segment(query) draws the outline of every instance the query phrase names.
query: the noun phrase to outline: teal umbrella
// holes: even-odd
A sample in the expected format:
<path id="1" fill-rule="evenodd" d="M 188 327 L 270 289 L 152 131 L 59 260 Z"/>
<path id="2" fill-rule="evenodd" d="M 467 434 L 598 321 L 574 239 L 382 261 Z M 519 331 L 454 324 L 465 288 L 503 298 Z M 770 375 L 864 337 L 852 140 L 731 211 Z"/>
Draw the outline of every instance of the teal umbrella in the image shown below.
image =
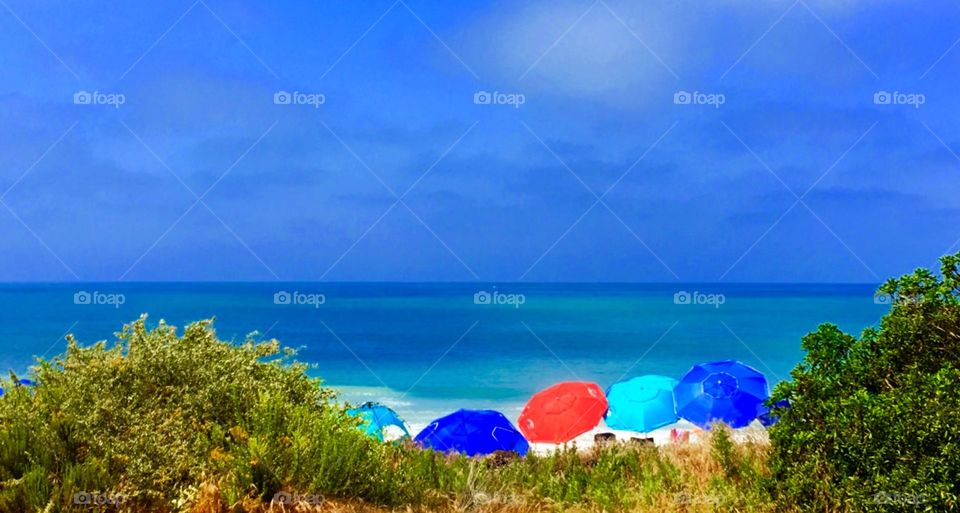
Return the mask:
<path id="1" fill-rule="evenodd" d="M 644 375 L 610 385 L 606 393 L 609 409 L 604 420 L 609 428 L 643 432 L 649 432 L 655 429 L 679 421 L 675 410 L 673 390 L 678 382 L 672 378 L 656 375 Z"/>
<path id="2" fill-rule="evenodd" d="M 346 411 L 351 416 L 359 417 L 363 422 L 361 426 L 364 430 L 366 434 L 380 441 L 385 441 L 385 432 L 391 427 L 399 429 L 405 437 L 410 437 L 409 433 L 404 422 L 395 411 L 388 407 L 378 403 L 368 402 L 358 407 Z"/>

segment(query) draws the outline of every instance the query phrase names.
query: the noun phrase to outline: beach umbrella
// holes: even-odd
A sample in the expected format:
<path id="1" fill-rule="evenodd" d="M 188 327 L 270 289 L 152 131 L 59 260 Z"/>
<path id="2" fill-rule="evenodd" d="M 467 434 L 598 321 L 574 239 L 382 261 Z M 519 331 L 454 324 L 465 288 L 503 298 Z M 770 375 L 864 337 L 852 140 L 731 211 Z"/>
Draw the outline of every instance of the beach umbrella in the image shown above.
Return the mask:
<path id="1" fill-rule="evenodd" d="M 756 417 L 768 395 L 767 381 L 763 374 L 751 367 L 735 360 L 721 360 L 694 365 L 682 378 L 674 390 L 677 415 L 703 428 L 707 428 L 715 421 L 722 421 L 734 428 L 745 427 Z"/>
<path id="2" fill-rule="evenodd" d="M 758 419 L 763 426 L 770 427 L 778 422 L 778 416 L 774 414 L 771 408 L 767 408 L 766 405 L 761 405 L 759 412 Z M 789 407 L 789 402 L 785 399 L 778 401 L 774 404 L 774 408 L 778 408 L 785 409 Z"/>
<path id="3" fill-rule="evenodd" d="M 573 439 L 597 426 L 607 410 L 608 403 L 598 384 L 586 382 L 563 382 L 543 390 L 532 396 L 519 416 L 519 427 L 528 440 L 532 442 L 562 443 Z"/>
<path id="4" fill-rule="evenodd" d="M 403 421 L 393 409 L 378 403 L 368 402 L 358 407 L 346 411 L 349 415 L 361 418 L 363 422 L 362 428 L 364 429 L 366 434 L 380 441 L 385 441 L 385 434 L 389 436 L 389 431 L 398 431 L 403 433 L 400 437 L 404 436 L 409 437 L 409 433 Z"/>
<path id="5" fill-rule="evenodd" d="M 22 386 L 33 387 L 37 384 L 35 382 L 29 379 L 23 378 L 14 383 L 15 386 Z M 0 386 L 0 398 L 5 394 L 5 390 Z"/>
<path id="6" fill-rule="evenodd" d="M 654 375 L 645 375 L 616 383 L 610 386 L 606 393 L 609 408 L 605 417 L 605 423 L 609 428 L 645 432 L 649 432 L 655 429 L 675 422 L 679 420 L 675 410 L 673 390 L 679 381 L 669 377 Z"/>
<path id="7" fill-rule="evenodd" d="M 496 451 L 513 451 L 522 456 L 527 453 L 529 446 L 527 441 L 501 412 L 490 410 L 473 410 L 461 409 L 453 413 L 435 420 L 425 427 L 414 439 L 421 446 L 444 452 L 455 451 L 469 456 L 490 454 Z"/>

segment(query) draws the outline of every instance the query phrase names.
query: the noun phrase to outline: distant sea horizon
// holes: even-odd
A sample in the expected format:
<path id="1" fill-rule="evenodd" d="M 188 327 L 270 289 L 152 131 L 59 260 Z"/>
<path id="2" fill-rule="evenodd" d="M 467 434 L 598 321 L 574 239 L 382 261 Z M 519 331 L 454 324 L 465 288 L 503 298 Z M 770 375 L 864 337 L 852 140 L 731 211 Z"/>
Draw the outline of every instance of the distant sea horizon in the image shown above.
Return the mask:
<path id="1" fill-rule="evenodd" d="M 717 359 L 738 359 L 764 372 L 773 388 L 802 359 L 801 338 L 827 321 L 854 335 L 877 323 L 889 307 L 885 299 L 874 295 L 878 283 L 675 283 L 389 282 L 87 282 L 45 283 L 0 283 L 0 368 L 24 374 L 36 357 L 50 357 L 66 349 L 64 337 L 70 331 L 85 345 L 106 339 L 145 312 L 152 326 L 162 319 L 180 328 L 192 321 L 216 317 L 215 327 L 222 340 L 242 341 L 250 332 L 259 332 L 258 339 L 275 339 L 299 351 L 297 359 L 311 365 L 310 373 L 341 392 L 345 402 L 380 401 L 393 406 L 415 426 L 460 407 L 495 408 L 515 419 L 523 403 L 535 391 L 562 380 L 593 380 L 604 388 L 617 381 L 646 373 L 679 377 L 695 363 Z"/>

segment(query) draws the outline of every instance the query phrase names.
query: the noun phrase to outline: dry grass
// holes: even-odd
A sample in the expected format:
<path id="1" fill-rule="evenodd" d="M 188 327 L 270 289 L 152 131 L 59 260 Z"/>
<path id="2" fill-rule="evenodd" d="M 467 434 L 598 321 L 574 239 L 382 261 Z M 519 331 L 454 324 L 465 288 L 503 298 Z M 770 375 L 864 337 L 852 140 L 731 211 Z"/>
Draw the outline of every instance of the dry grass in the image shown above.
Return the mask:
<path id="1" fill-rule="evenodd" d="M 718 459 L 712 435 L 699 441 L 671 444 L 657 448 L 645 448 L 651 457 L 676 470 L 680 490 L 666 486 L 650 488 L 650 483 L 631 483 L 621 491 L 638 499 L 630 508 L 616 510 L 637 513 L 715 513 L 721 511 L 752 513 L 764 513 L 791 510 L 778 509 L 772 500 L 759 494 L 757 484 L 749 480 L 764 474 L 769 445 L 761 441 L 750 441 L 733 444 L 731 461 L 738 462 L 744 475 L 731 479 L 730 472 Z M 224 504 L 215 485 L 208 483 L 201 487 L 192 513 L 224 513 L 238 511 L 253 513 L 274 513 L 285 512 L 308 513 L 521 513 L 548 512 L 595 513 L 610 511 L 589 502 L 580 504 L 560 503 L 538 495 L 535 490 L 512 487 L 509 479 L 501 480 L 491 478 L 515 465 L 524 465 L 523 461 L 503 461 L 489 457 L 483 466 L 487 473 L 484 478 L 477 472 L 471 472 L 466 481 L 466 486 L 455 495 L 427 505 L 408 505 L 392 508 L 373 505 L 358 500 L 328 497 L 319 505 L 302 503 L 293 505 L 262 503 Z M 616 445 L 602 450 L 598 448 L 580 452 L 579 459 L 586 469 L 592 468 L 614 451 L 637 450 L 626 445 Z M 561 475 L 566 469 L 556 467 L 553 472 Z"/>

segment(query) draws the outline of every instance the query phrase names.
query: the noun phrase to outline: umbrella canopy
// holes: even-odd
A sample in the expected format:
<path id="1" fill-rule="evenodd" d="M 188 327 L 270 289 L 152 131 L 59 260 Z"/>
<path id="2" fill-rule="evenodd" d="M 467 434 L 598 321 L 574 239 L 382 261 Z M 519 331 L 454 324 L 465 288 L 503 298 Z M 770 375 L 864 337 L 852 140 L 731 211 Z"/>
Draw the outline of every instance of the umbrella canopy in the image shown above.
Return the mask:
<path id="1" fill-rule="evenodd" d="M 769 427 L 777 423 L 779 417 L 773 413 L 772 409 L 762 405 L 759 411 L 760 413 L 757 418 L 764 427 Z M 774 404 L 773 408 L 781 408 L 785 409 L 789 407 L 789 402 L 785 399 L 778 401 Z"/>
<path id="2" fill-rule="evenodd" d="M 409 433 L 403 421 L 396 412 L 388 407 L 378 403 L 368 402 L 357 408 L 347 410 L 348 414 L 362 419 L 364 423 L 362 426 L 366 434 L 380 441 L 385 441 L 385 431 L 390 431 L 391 426 L 395 430 L 401 432 L 401 437 L 405 436 L 409 437 Z"/>
<path id="3" fill-rule="evenodd" d="M 605 419 L 606 424 L 609 428 L 646 432 L 675 422 L 679 419 L 675 410 L 673 390 L 679 381 L 669 377 L 654 375 L 645 375 L 611 385 L 608 389 L 606 395 L 609 406 Z"/>
<path id="4" fill-rule="evenodd" d="M 571 440 L 577 436 L 590 430 L 597 426 L 609 407 L 601 388 L 596 383 L 582 382 L 564 382 L 552 386 L 537 393 L 528 401 L 519 418 L 519 427 L 528 440 L 534 442 L 561 443 Z"/>
<path id="5" fill-rule="evenodd" d="M 29 379 L 23 378 L 14 383 L 14 385 L 19 386 L 23 386 L 32 387 L 36 385 L 36 383 Z M 0 386 L 0 398 L 5 394 L 5 390 Z"/>
<path id="6" fill-rule="evenodd" d="M 469 456 L 490 454 L 496 451 L 513 451 L 522 456 L 527 453 L 529 446 L 527 441 L 502 413 L 491 410 L 473 410 L 461 409 L 451 414 L 434 420 L 415 437 L 415 442 L 425 447 L 444 452 L 455 451 Z"/>
<path id="7" fill-rule="evenodd" d="M 734 428 L 745 427 L 756 417 L 768 395 L 767 381 L 763 374 L 753 368 L 735 360 L 722 360 L 695 365 L 691 370 L 686 373 L 674 390 L 677 415 L 703 428 L 707 428 L 715 421 L 722 421 Z"/>

